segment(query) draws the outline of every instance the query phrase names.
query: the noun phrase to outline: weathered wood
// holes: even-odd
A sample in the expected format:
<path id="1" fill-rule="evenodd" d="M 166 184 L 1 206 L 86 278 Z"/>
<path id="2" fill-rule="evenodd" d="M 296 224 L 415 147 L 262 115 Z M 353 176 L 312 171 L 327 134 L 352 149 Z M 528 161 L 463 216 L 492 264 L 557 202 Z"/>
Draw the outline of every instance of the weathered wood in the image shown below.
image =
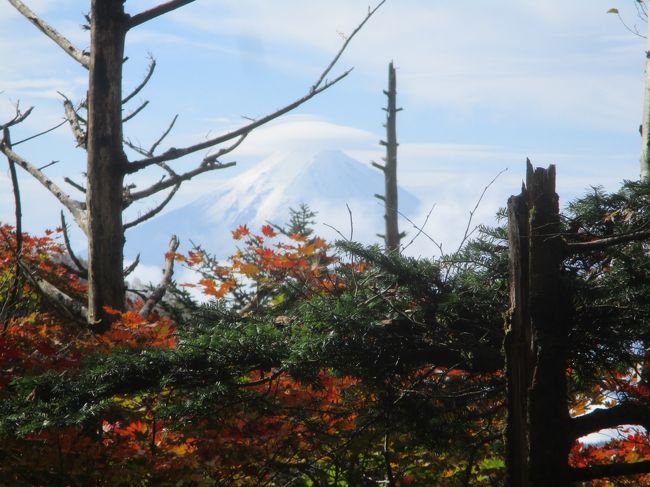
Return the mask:
<path id="1" fill-rule="evenodd" d="M 548 169 L 538 168 L 534 169 L 528 162 L 527 182 L 530 213 L 529 228 L 530 233 L 529 262 L 530 269 L 529 294 L 530 317 L 537 351 L 537 358 L 529 398 L 529 430 L 531 487 L 539 487 L 553 485 L 558 487 L 569 485 L 568 457 L 570 446 L 568 435 L 569 416 L 567 400 L 566 364 L 568 333 L 568 320 L 560 273 L 563 256 L 563 243 L 560 233 L 559 204 L 555 188 L 555 166 L 551 165 Z"/>
<path id="2" fill-rule="evenodd" d="M 528 208 L 526 198 L 526 189 L 524 185 L 520 195 L 509 197 L 508 204 L 509 274 L 510 286 L 510 307 L 505 338 L 508 419 L 506 427 L 506 441 L 507 451 L 506 458 L 508 487 L 525 487 L 529 486 L 527 411 L 527 397 L 532 378 L 532 369 L 534 360 L 531 324 L 527 298 L 528 294 L 529 269 L 528 260 Z"/>
<path id="3" fill-rule="evenodd" d="M 396 115 L 399 110 L 396 105 L 396 76 L 395 69 L 392 62 L 389 65 L 389 77 L 388 90 L 384 92 L 388 97 L 386 112 L 387 112 L 386 127 L 386 141 L 382 143 L 386 148 L 385 164 L 382 169 L 384 174 L 385 182 L 385 193 L 384 197 L 385 211 L 385 234 L 384 234 L 386 249 L 394 252 L 399 251 L 401 238 L 398 226 L 398 201 L 397 178 L 397 149 L 398 145 L 396 131 Z"/>
<path id="4" fill-rule="evenodd" d="M 123 182 L 127 160 L 122 147 L 122 69 L 127 18 L 124 12 L 122 0 L 93 0 L 91 7 L 91 51 L 88 99 L 87 178 L 86 200 L 88 214 L 89 296 L 88 320 L 97 326 L 98 331 L 107 330 L 113 317 L 104 310 L 105 305 L 120 310 L 125 309 L 125 289 L 122 271 L 124 236 L 122 221 L 122 200 Z"/>
<path id="5" fill-rule="evenodd" d="M 526 184 L 520 195 L 509 199 L 509 228 L 511 296 L 511 310 L 505 344 L 508 388 L 507 459 L 507 484 L 512 487 L 569 486 L 568 456 L 571 444 L 567 398 L 566 365 L 568 332 L 570 320 L 568 302 L 562 291 L 561 266 L 564 254 L 564 246 L 560 233 L 558 196 L 555 192 L 555 166 L 534 169 L 528 160 Z"/>

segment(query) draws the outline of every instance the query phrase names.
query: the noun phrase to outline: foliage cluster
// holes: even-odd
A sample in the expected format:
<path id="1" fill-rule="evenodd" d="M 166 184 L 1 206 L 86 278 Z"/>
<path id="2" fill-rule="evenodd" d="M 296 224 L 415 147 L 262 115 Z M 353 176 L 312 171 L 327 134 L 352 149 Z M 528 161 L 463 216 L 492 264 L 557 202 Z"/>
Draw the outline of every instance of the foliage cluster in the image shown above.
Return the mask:
<path id="1" fill-rule="evenodd" d="M 62 316 L 39 296 L 34 281 L 21 281 L 21 300 L 0 336 L 0 433 L 2 438 L 0 475 L 11 485 L 339 485 L 502 485 L 504 474 L 505 387 L 502 350 L 504 317 L 508 308 L 507 247 L 504 228 L 481 228 L 479 235 L 456 254 L 437 260 L 415 259 L 350 242 L 330 244 L 308 232 L 311 218 L 304 207 L 286 227 L 264 225 L 257 234 L 244 225 L 232 231 L 240 249 L 225 263 L 199 248 L 176 258 L 201 275 L 195 286 L 212 300 L 199 307 L 180 292 L 175 298 L 175 320 L 157 313 L 145 320 L 137 314 L 139 301 L 106 333 L 96 334 Z M 574 312 L 569 369 L 573 414 L 578 416 L 594 406 L 649 402 L 642 369 L 648 335 L 650 264 L 647 244 L 627 241 L 613 247 L 594 250 L 566 259 L 564 273 Z M 571 244 L 641 231 L 648 226 L 650 186 L 628 182 L 619 192 L 609 195 L 598 189 L 567 207 L 563 228 L 565 240 Z M 650 459 L 650 444 L 644 431 L 631 427 L 606 444 L 575 443 L 570 460 L 576 467 Z M 68 285 L 70 292 L 84 293 L 83 283 L 68 273 L 52 235 L 38 239 L 25 235 L 23 261 L 33 274 Z M 15 234 L 5 225 L 0 250 L 0 299 L 5 301 L 13 281 Z M 590 485 L 629 485 L 624 477 Z"/>

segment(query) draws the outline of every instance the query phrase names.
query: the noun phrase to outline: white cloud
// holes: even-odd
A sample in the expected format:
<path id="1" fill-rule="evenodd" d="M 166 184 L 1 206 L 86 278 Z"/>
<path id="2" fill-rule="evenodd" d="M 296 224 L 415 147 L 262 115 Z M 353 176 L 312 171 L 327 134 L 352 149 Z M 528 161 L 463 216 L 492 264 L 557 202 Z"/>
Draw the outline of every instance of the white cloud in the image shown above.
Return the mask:
<path id="1" fill-rule="evenodd" d="M 641 67 L 643 45 L 636 39 L 619 35 L 622 28 L 614 18 L 605 14 L 608 4 L 605 0 L 580 0 L 571 2 L 523 0 L 503 0 L 499 2 L 480 1 L 473 4 L 421 1 L 386 3 L 364 28 L 345 54 L 341 65 L 354 65 L 361 76 L 379 79 L 388 59 L 394 59 L 399 69 L 400 92 L 411 105 L 422 103 L 434 108 L 445 107 L 468 115 L 482 108 L 494 112 L 491 118 L 526 115 L 529 119 L 541 118 L 592 127 L 625 130 L 630 118 L 637 116 L 637 103 L 628 96 L 631 91 L 640 90 L 640 79 L 630 79 L 626 73 L 619 74 L 629 57 L 621 57 L 620 50 L 638 53 L 638 63 Z M 324 53 L 333 54 L 341 44 L 340 32 L 350 32 L 355 24 L 366 13 L 367 2 L 333 1 L 327 3 L 291 1 L 270 3 L 238 0 L 221 2 L 218 7 L 197 5 L 177 12 L 174 18 L 182 24 L 216 34 L 256 39 L 258 43 L 317 49 L 323 54 L 304 61 L 315 70 L 323 67 Z M 599 83 L 591 82 L 597 76 Z"/>

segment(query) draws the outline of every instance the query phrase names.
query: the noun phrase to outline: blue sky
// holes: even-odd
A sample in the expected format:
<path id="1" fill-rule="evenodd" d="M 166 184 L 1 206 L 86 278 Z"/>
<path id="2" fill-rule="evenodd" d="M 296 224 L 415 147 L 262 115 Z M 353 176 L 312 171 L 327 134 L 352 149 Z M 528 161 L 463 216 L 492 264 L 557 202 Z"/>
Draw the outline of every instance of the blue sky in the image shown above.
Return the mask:
<path id="1" fill-rule="evenodd" d="M 593 184 L 615 189 L 621 180 L 638 178 L 639 126 L 641 115 L 644 40 L 630 34 L 607 9 L 617 7 L 630 24 L 638 23 L 632 0 L 479 0 L 464 2 L 444 0 L 388 0 L 349 46 L 334 73 L 354 66 L 351 76 L 291 114 L 254 134 L 235 154 L 239 168 L 205 175 L 182 189 L 172 207 L 186 203 L 277 150 L 305 146 L 342 149 L 362 161 L 381 158 L 382 125 L 388 62 L 393 60 L 398 69 L 399 115 L 399 182 L 422 198 L 425 208 L 437 205 L 426 230 L 443 241 L 455 239 L 484 186 L 502 169 L 508 169 L 492 187 L 476 216 L 478 221 L 488 221 L 509 195 L 518 192 L 527 156 L 537 165 L 558 164 L 558 189 L 563 203 Z M 167 146 L 181 146 L 244 123 L 242 116 L 259 117 L 304 94 L 340 46 L 343 37 L 366 15 L 369 0 L 199 0 L 179 10 L 135 29 L 128 34 L 125 93 L 143 77 L 150 52 L 159 63 L 155 76 L 138 99 L 152 101 L 142 116 L 126 124 L 126 134 L 148 146 L 177 112 L 181 115 Z M 86 72 L 3 1 L 0 5 L 0 119 L 11 119 L 16 101 L 24 108 L 35 106 L 34 114 L 11 134 L 15 141 L 60 122 L 62 115 L 60 92 L 78 102 L 85 92 Z M 59 159 L 47 172 L 58 182 L 66 174 L 77 178 L 84 169 L 84 155 L 65 126 L 47 136 L 15 148 L 38 166 Z M 88 34 L 80 29 L 87 3 L 76 0 L 26 0 L 28 5 L 80 47 L 88 47 Z M 58 203 L 25 174 L 21 175 L 26 229 L 36 232 L 57 225 Z M 0 173 L 0 220 L 13 222 L 12 199 L 6 166 Z M 125 3 L 129 14 L 154 6 L 156 1 L 130 0 Z M 156 177 L 138 175 L 136 183 Z M 180 162 L 189 168 L 195 161 Z"/>

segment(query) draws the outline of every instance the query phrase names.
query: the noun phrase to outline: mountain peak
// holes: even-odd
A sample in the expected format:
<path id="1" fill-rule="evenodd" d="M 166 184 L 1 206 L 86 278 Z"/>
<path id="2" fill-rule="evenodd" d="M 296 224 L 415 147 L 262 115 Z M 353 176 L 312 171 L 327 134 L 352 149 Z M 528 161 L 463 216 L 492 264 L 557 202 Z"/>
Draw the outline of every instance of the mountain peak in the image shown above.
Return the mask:
<path id="1" fill-rule="evenodd" d="M 225 255 L 229 255 L 235 247 L 230 241 L 230 231 L 243 223 L 255 229 L 268 221 L 281 224 L 289 218 L 289 208 L 297 208 L 302 202 L 318 213 L 317 222 L 346 228 L 349 224 L 348 206 L 353 210 L 356 239 L 376 242 L 375 234 L 383 229 L 383 208 L 372 195 L 383 192 L 384 182 L 380 172 L 338 150 L 311 151 L 300 150 L 274 153 L 246 171 L 220 185 L 212 192 L 185 206 L 172 211 L 135 228 L 127 237 L 127 251 L 134 254 L 143 249 L 150 249 L 152 241 L 168 241 L 170 233 L 176 233 L 182 239 L 201 244 L 212 253 L 227 244 Z M 411 215 L 417 208 L 418 199 L 404 191 L 400 191 L 400 211 Z M 157 262 L 166 250 L 162 249 L 145 250 L 143 260 L 152 253 Z M 317 227 L 317 231 L 327 238 L 333 231 L 326 227 Z"/>

